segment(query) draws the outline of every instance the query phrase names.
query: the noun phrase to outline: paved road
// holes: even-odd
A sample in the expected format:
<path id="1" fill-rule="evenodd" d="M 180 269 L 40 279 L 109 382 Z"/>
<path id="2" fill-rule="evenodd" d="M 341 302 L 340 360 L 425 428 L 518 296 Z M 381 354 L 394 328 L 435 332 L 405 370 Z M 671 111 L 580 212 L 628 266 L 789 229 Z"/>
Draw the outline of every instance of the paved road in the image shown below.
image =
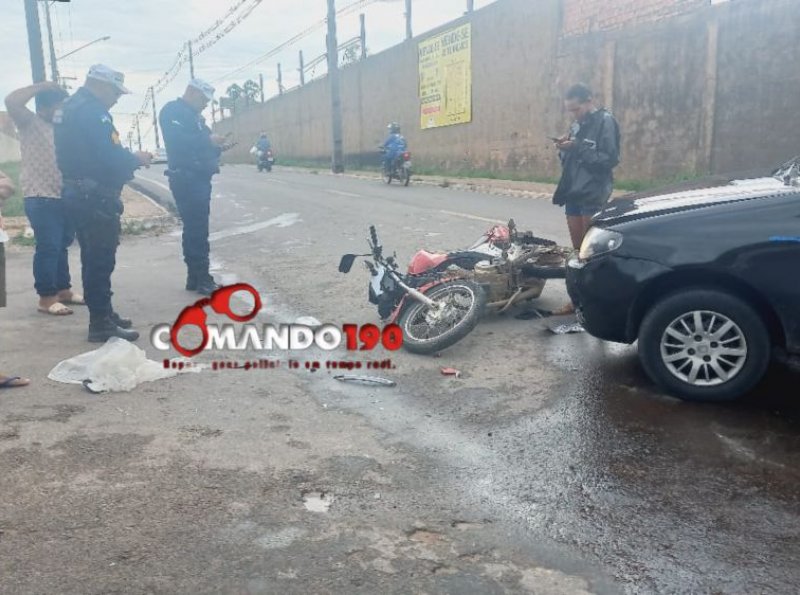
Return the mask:
<path id="1" fill-rule="evenodd" d="M 40 381 L 43 391 L 4 396 L 0 446 L 0 473 L 12 481 L 0 484 L 0 556 L 7 592 L 397 592 L 498 593 L 665 592 L 780 593 L 797 591 L 800 412 L 796 399 L 796 374 L 777 368 L 755 397 L 733 407 L 687 405 L 661 395 L 640 373 L 633 348 L 603 344 L 586 335 L 554 336 L 541 321 L 520 321 L 513 314 L 484 321 L 472 335 L 437 359 L 394 354 L 394 390 L 339 385 L 327 372 L 200 373 L 145 386 L 128 395 L 90 397 L 77 389 Z M 466 246 L 492 222 L 514 217 L 520 226 L 565 242 L 563 214 L 545 201 L 490 196 L 429 186 L 387 187 L 376 181 L 278 170 L 260 176 L 253 167 L 229 166 L 215 184 L 212 247 L 218 277 L 254 284 L 264 296 L 267 321 L 291 321 L 302 315 L 337 323 L 376 322 L 376 312 L 366 301 L 367 273 L 357 268 L 347 277 L 336 270 L 341 253 L 364 251 L 367 226 L 375 223 L 386 247 L 405 259 L 420 247 L 450 249 Z M 182 290 L 177 237 L 127 239 L 120 254 L 119 303 L 137 314 L 141 328 L 171 319 L 189 300 Z M 20 306 L 27 282 L 21 256 L 11 257 L 13 294 L 9 335 L 28 340 L 37 318 Z M 54 320 L 33 330 L 33 339 L 50 358 L 82 351 L 81 336 L 53 339 Z M 45 374 L 52 362 L 31 356 L 28 344 L 3 364 Z M 302 504 L 314 491 L 334 497 L 329 512 L 311 512 Z M 546 309 L 562 304 L 563 286 L 552 283 L 539 303 Z M 156 169 L 144 173 L 141 183 L 166 198 L 163 178 Z M 438 370 L 445 365 L 463 370 L 461 379 L 443 377 Z"/>

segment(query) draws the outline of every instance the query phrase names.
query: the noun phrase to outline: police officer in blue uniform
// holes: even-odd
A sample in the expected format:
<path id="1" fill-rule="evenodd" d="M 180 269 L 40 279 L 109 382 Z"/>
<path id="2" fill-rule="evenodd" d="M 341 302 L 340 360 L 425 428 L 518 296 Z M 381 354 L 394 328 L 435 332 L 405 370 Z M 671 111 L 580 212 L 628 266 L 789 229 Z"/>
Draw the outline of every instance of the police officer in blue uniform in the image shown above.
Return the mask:
<path id="1" fill-rule="evenodd" d="M 131 329 L 132 322 L 117 315 L 112 306 L 111 277 L 115 267 L 121 228 L 120 219 L 123 209 L 121 194 L 124 184 L 132 178 L 135 170 L 150 163 L 152 156 L 147 153 L 132 153 L 123 147 L 109 111 L 123 94 L 131 93 L 124 85 L 124 75 L 104 65 L 91 66 L 84 86 L 68 99 L 54 117 L 54 130 L 57 161 L 63 176 L 62 198 L 75 225 L 81 252 L 83 287 L 90 317 L 88 338 L 90 342 L 104 342 L 114 336 L 134 342 L 140 335 Z"/>
<path id="2" fill-rule="evenodd" d="M 209 296 L 218 288 L 210 271 L 209 223 L 211 194 L 211 180 L 218 171 L 224 140 L 212 133 L 201 114 L 213 98 L 214 88 L 203 80 L 195 79 L 189 83 L 183 96 L 166 104 L 161 111 L 159 118 L 168 157 L 168 169 L 166 173 L 183 225 L 182 241 L 184 260 L 187 267 L 186 290 Z"/>

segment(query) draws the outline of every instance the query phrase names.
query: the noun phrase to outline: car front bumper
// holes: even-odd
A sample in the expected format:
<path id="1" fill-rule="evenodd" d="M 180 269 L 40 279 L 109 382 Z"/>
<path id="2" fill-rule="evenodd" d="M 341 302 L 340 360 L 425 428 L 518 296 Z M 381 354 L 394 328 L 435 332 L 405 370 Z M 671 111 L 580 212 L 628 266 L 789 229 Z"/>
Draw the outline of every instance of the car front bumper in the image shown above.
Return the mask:
<path id="1" fill-rule="evenodd" d="M 663 274 L 670 273 L 670 269 L 652 261 L 611 255 L 605 255 L 585 262 L 579 261 L 576 256 L 570 258 L 567 268 L 567 288 L 571 299 L 578 310 L 579 319 L 586 330 L 594 336 L 607 341 L 630 344 L 636 340 L 638 332 L 638 322 L 635 317 L 637 300 L 649 282 Z"/>

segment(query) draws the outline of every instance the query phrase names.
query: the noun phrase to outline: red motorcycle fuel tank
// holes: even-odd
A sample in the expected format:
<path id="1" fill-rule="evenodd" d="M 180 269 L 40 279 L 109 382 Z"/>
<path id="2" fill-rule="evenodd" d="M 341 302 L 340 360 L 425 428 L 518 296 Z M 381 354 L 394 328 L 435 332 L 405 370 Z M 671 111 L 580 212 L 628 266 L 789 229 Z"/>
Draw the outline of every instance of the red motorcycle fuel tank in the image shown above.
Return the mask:
<path id="1" fill-rule="evenodd" d="M 432 253 L 422 250 L 421 249 L 412 259 L 408 271 L 410 275 L 419 275 L 439 265 L 447 260 L 448 256 L 447 254 L 438 253 Z"/>

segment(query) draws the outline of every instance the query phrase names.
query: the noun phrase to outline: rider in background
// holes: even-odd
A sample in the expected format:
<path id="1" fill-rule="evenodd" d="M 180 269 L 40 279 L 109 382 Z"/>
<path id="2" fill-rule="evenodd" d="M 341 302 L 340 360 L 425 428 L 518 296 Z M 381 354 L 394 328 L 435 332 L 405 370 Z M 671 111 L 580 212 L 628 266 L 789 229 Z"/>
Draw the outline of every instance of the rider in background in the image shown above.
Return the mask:
<path id="1" fill-rule="evenodd" d="M 271 149 L 271 144 L 265 132 L 262 132 L 256 144 L 256 149 L 260 152 L 264 153 Z"/>
<path id="2" fill-rule="evenodd" d="M 407 144 L 406 139 L 402 136 L 399 124 L 393 122 L 387 126 L 389 132 L 389 136 L 384 143 L 383 147 L 385 151 L 384 156 L 384 169 L 390 172 L 396 159 L 407 150 Z"/>

